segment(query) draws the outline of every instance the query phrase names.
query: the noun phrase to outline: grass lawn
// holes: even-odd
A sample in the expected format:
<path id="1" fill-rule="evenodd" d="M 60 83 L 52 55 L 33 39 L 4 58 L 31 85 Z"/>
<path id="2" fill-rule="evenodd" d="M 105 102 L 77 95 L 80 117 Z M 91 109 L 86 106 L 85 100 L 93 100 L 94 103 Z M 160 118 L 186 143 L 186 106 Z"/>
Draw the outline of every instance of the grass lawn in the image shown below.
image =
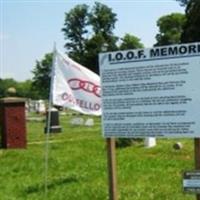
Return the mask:
<path id="1" fill-rule="evenodd" d="M 101 132 L 100 118 L 95 117 L 95 127 L 75 126 L 70 125 L 69 122 L 72 116 L 61 116 L 61 125 L 63 129 L 62 133 L 50 135 L 49 152 L 48 194 L 46 199 L 51 200 L 108 200 L 107 169 L 107 162 L 105 141 L 102 137 Z M 157 139 L 158 145 L 154 148 L 148 149 L 143 147 L 143 142 L 138 143 L 131 147 L 121 149 L 117 149 L 117 162 L 118 190 L 119 200 L 194 200 L 196 196 L 192 195 L 184 194 L 182 190 L 182 172 L 186 170 L 190 170 L 194 169 L 193 140 L 191 139 L 174 140 L 170 139 Z M 28 145 L 26 150 L 8 150 L 0 149 L 0 200 L 44 200 L 44 173 L 45 167 L 44 163 L 45 151 L 45 145 L 44 122 L 27 122 Z M 175 141 L 182 141 L 184 148 L 179 151 L 173 149 L 172 147 Z"/>

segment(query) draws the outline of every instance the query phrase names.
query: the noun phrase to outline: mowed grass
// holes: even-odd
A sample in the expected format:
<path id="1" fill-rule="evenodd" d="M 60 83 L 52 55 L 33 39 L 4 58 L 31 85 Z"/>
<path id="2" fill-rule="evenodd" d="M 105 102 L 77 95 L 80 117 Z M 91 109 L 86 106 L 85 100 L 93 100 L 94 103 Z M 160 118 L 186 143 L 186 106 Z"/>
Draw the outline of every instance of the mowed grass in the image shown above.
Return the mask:
<path id="1" fill-rule="evenodd" d="M 106 143 L 101 134 L 101 129 L 100 118 L 94 117 L 95 123 L 95 127 L 73 126 L 69 123 L 73 116 L 61 116 L 62 133 L 50 135 L 49 147 L 48 193 L 45 199 L 52 200 L 104 200 L 108 199 Z M 117 163 L 118 191 L 119 200 L 194 200 L 196 195 L 188 194 L 184 194 L 182 188 L 182 171 L 194 169 L 193 139 L 157 139 L 157 147 L 149 149 L 144 148 L 144 142 L 138 142 L 132 147 L 117 149 Z M 44 188 L 45 172 L 45 145 L 44 122 L 27 122 L 27 129 L 28 142 L 27 149 L 13 150 L 0 149 L 0 200 L 45 200 Z M 182 141 L 184 148 L 179 151 L 172 149 L 173 144 L 178 141 Z M 89 118 L 85 115 L 84 118 Z"/>

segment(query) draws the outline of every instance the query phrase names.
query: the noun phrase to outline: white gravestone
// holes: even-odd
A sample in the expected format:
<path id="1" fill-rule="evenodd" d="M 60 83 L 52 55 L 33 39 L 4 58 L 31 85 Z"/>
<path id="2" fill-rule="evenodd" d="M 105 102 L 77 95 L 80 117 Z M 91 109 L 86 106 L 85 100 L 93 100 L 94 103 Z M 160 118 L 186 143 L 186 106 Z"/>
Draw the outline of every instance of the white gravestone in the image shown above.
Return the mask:
<path id="1" fill-rule="evenodd" d="M 145 143 L 145 147 L 150 148 L 156 146 L 156 138 L 152 137 L 147 137 L 146 139 L 145 137 L 144 145 Z"/>
<path id="2" fill-rule="evenodd" d="M 44 112 L 46 111 L 45 104 L 44 100 L 38 100 L 36 104 L 36 112 L 41 113 L 46 113 Z"/>
<path id="3" fill-rule="evenodd" d="M 90 118 L 86 120 L 85 125 L 86 126 L 90 126 L 88 127 L 94 126 L 94 120 L 91 118 Z"/>
<path id="4" fill-rule="evenodd" d="M 71 125 L 83 125 L 84 123 L 84 119 L 83 118 L 79 118 L 75 117 L 77 118 L 72 118 L 70 122 Z"/>

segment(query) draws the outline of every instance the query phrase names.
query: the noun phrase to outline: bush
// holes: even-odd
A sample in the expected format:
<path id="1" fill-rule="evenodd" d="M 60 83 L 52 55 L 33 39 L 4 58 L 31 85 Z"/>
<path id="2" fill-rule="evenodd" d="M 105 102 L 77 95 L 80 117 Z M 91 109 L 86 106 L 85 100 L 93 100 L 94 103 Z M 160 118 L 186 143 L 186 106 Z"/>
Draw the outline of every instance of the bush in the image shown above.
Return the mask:
<path id="1" fill-rule="evenodd" d="M 116 141 L 116 147 L 121 148 L 131 146 L 138 142 L 140 142 L 143 140 L 140 138 L 117 138 Z"/>

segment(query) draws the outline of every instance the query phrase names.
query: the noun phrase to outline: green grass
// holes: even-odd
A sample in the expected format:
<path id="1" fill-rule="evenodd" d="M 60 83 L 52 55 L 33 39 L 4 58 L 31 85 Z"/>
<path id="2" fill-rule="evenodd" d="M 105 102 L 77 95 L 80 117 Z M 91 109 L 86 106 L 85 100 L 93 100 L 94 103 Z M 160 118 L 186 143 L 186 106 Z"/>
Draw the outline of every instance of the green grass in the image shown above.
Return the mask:
<path id="1" fill-rule="evenodd" d="M 48 183 L 48 195 L 46 199 L 51 200 L 108 200 L 107 167 L 107 162 L 105 141 L 101 135 L 100 118 L 95 118 L 95 127 L 91 128 L 82 126 L 75 127 L 69 124 L 71 116 L 61 116 L 61 123 L 64 132 L 58 134 L 54 134 L 50 136 Z M 182 171 L 194 169 L 193 140 L 191 139 L 174 140 L 170 139 L 157 139 L 158 145 L 154 148 L 148 149 L 143 147 L 143 142 L 138 143 L 131 147 L 121 149 L 117 149 L 117 162 L 118 192 L 119 200 L 194 200 L 196 196 L 192 195 L 184 194 L 182 190 Z M 30 122 L 27 124 L 28 144 L 27 149 L 23 150 L 10 150 L 0 149 L 0 200 L 45 200 L 44 189 L 44 171 L 45 167 L 44 163 L 45 149 L 45 145 L 44 122 Z M 182 141 L 184 148 L 178 152 L 172 148 L 175 141 Z"/>

